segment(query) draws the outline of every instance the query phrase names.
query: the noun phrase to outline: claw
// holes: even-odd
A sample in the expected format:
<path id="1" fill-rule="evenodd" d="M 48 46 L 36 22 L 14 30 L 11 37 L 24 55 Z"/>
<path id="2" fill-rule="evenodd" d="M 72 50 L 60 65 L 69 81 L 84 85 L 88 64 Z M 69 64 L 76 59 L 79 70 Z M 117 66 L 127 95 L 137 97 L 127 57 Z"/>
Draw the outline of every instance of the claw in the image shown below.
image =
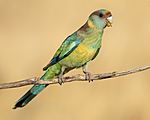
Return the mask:
<path id="1" fill-rule="evenodd" d="M 61 86 L 64 82 L 63 77 L 61 76 L 59 76 L 58 78 L 58 82 Z"/>
<path id="2" fill-rule="evenodd" d="M 93 80 L 91 80 L 91 73 L 89 72 L 87 72 L 87 62 L 86 64 L 82 66 L 82 70 L 85 75 L 85 80 L 88 80 L 90 83 L 92 81 L 93 83 Z"/>
<path id="3" fill-rule="evenodd" d="M 85 80 L 88 80 L 89 82 L 93 81 L 92 82 L 94 81 L 91 79 L 91 73 L 89 72 L 84 72 L 85 76 Z"/>

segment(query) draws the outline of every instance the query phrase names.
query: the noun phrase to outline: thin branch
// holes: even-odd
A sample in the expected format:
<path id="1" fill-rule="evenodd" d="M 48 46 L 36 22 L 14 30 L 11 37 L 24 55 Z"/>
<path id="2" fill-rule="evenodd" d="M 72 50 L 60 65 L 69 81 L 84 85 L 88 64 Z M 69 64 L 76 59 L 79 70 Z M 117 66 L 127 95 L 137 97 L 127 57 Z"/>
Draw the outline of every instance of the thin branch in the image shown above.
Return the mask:
<path id="1" fill-rule="evenodd" d="M 37 77 L 33 78 L 32 78 L 19 81 L 15 82 L 6 83 L 0 84 L 0 89 L 16 88 L 19 87 L 35 84 L 56 84 L 58 83 L 58 79 L 54 79 L 46 81 L 40 80 L 38 79 L 40 78 L 35 78 Z M 99 74 L 92 74 L 91 76 L 91 80 L 101 80 L 111 78 L 123 76 L 139 72 L 150 69 L 150 65 L 148 65 L 146 66 L 140 67 L 129 70 L 118 72 L 114 72 Z M 87 81 L 89 80 L 85 80 L 85 76 L 80 74 L 73 76 L 64 77 L 64 83 L 68 82 L 79 81 Z"/>

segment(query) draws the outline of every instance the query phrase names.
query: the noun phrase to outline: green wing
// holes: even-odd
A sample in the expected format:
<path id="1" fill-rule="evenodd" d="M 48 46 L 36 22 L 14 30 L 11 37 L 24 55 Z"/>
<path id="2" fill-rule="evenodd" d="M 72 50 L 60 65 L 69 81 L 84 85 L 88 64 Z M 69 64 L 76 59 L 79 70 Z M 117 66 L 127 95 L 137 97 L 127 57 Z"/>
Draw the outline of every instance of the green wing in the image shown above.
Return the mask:
<path id="1" fill-rule="evenodd" d="M 81 40 L 78 38 L 77 37 L 76 33 L 73 34 L 65 39 L 65 40 L 60 47 L 56 52 L 54 56 L 51 60 L 48 65 L 43 68 L 43 70 L 47 70 L 48 68 L 49 67 L 55 64 L 66 57 L 80 44 Z"/>

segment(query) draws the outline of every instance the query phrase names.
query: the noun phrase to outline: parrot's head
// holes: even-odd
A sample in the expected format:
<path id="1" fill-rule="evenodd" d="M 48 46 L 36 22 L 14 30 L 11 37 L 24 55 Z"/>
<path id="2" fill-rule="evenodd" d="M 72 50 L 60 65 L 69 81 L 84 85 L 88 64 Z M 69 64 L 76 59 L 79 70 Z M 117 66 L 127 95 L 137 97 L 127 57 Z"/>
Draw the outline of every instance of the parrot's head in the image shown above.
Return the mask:
<path id="1" fill-rule="evenodd" d="M 103 29 L 107 26 L 108 27 L 112 26 L 112 15 L 110 11 L 103 9 L 99 9 L 101 10 L 98 10 L 92 13 L 89 17 L 89 26 L 91 23 L 91 27 L 93 25 L 95 27 L 100 28 L 98 29 Z"/>

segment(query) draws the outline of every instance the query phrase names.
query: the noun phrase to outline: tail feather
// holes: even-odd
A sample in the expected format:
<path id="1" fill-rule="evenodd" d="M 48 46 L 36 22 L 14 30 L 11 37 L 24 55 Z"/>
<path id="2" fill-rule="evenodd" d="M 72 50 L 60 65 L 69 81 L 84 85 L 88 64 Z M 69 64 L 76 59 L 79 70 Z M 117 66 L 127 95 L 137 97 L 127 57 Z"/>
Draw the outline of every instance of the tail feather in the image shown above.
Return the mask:
<path id="1" fill-rule="evenodd" d="M 17 107 L 22 107 L 29 103 L 32 99 L 44 89 L 47 85 L 34 85 L 27 93 L 18 100 L 13 108 L 14 109 L 19 108 Z"/>
<path id="2" fill-rule="evenodd" d="M 24 107 L 26 105 L 37 95 L 45 88 L 47 88 L 45 87 L 49 85 L 43 85 L 45 84 L 41 85 L 43 84 L 37 84 L 39 85 L 34 85 L 29 91 L 18 100 L 13 108 L 14 109 L 18 108 L 19 107 Z M 52 79 L 58 75 L 60 74 L 61 70 L 61 66 L 60 64 L 56 64 L 52 66 L 47 69 L 47 70 L 44 74 L 40 79 L 43 80 L 48 80 Z"/>

